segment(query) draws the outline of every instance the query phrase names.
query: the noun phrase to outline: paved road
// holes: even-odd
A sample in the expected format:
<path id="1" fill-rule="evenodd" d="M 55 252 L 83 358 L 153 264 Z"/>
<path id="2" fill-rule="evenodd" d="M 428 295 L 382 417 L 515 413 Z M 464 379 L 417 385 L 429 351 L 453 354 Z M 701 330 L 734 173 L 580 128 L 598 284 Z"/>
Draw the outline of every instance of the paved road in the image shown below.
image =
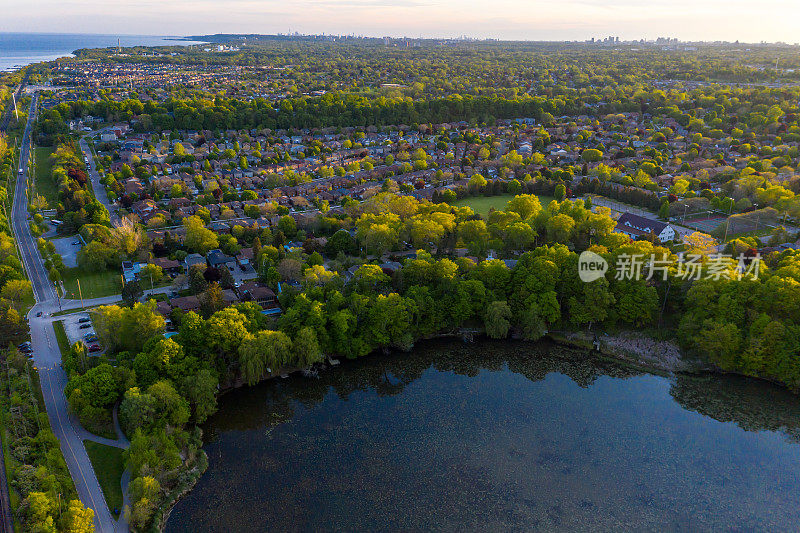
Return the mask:
<path id="1" fill-rule="evenodd" d="M 110 220 L 113 225 L 118 225 L 120 220 L 117 211 L 117 206 L 111 203 L 107 195 L 105 187 L 100 181 L 101 178 L 97 170 L 92 153 L 84 137 L 80 139 L 80 147 L 85 157 L 89 159 L 88 169 L 95 197 L 105 206 L 108 211 L 110 216 Z"/>
<path id="2" fill-rule="evenodd" d="M 56 294 L 28 226 L 27 197 L 27 169 L 31 131 L 39 94 L 33 94 L 28 122 L 23 136 L 20 167 L 26 171 L 18 175 L 12 212 L 12 226 L 20 249 L 22 260 L 32 284 L 36 302 L 28 316 L 30 325 L 34 362 L 40 373 L 40 382 L 51 427 L 60 444 L 63 455 L 75 484 L 79 497 L 86 507 L 93 509 L 95 530 L 99 532 L 128 531 L 127 524 L 114 521 L 105 502 L 103 494 L 81 439 L 86 436 L 75 428 L 80 426 L 70 419 L 64 391 L 68 378 L 60 365 L 61 356 L 51 321 L 43 317 L 36 317 L 36 313 L 50 314 L 58 309 Z"/>

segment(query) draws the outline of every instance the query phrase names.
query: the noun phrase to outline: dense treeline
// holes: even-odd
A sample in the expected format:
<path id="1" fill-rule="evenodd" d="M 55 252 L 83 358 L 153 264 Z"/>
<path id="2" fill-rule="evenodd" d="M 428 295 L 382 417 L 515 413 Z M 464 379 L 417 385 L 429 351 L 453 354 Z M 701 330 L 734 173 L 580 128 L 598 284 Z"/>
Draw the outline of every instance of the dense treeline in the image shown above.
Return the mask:
<path id="1" fill-rule="evenodd" d="M 3 340 L 0 349 L 5 348 L 10 343 L 18 342 L 27 332 L 27 327 L 24 320 L 23 312 L 32 297 L 32 290 L 30 282 L 26 278 L 23 266 L 17 253 L 16 242 L 13 236 L 9 218 L 13 199 L 5 187 L 0 186 L 0 336 Z M 4 137 L 0 134 L 0 175 L 6 176 L 11 175 L 15 166 L 13 150 L 9 148 Z"/>
<path id="2" fill-rule="evenodd" d="M 60 450 L 58 440 L 51 431 L 47 415 L 39 404 L 33 387 L 35 370 L 31 369 L 27 359 L 15 349 L 10 348 L 2 354 L 9 364 L 0 370 L 0 384 L 3 388 L 2 400 L 4 441 L 10 454 L 4 457 L 13 513 L 21 532 L 84 532 L 93 531 L 93 511 L 84 507 L 78 497 L 68 469 Z"/>

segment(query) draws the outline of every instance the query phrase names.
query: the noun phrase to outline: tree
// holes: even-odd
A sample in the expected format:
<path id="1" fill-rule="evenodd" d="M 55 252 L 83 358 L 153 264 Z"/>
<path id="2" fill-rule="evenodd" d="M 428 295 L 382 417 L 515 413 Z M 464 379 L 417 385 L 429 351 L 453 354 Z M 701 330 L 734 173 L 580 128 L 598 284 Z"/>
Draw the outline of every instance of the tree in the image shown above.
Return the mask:
<path id="1" fill-rule="evenodd" d="M 94 510 L 85 507 L 80 500 L 75 499 L 69 501 L 67 508 L 62 519 L 63 525 L 61 530 L 65 533 L 90 533 L 94 532 Z"/>
<path id="2" fill-rule="evenodd" d="M 566 188 L 564 184 L 558 184 L 555 188 L 554 193 L 555 200 L 562 201 L 566 198 Z"/>
<path id="3" fill-rule="evenodd" d="M 219 248 L 219 243 L 217 235 L 212 231 L 206 228 L 202 220 L 198 216 L 194 215 L 184 219 L 184 226 L 186 229 L 186 235 L 184 239 L 184 244 L 192 251 L 205 255 L 209 250 Z"/>
<path id="4" fill-rule="evenodd" d="M 284 333 L 280 331 L 263 330 L 254 335 L 248 335 L 238 348 L 239 360 L 242 376 L 249 385 L 253 385 L 262 379 L 268 370 L 273 372 L 289 363 L 291 359 L 292 349 L 291 339 Z"/>
<path id="5" fill-rule="evenodd" d="M 118 263 L 119 255 L 114 249 L 99 241 L 95 240 L 90 242 L 79 251 L 77 255 L 78 263 L 81 268 L 88 271 L 95 272 L 103 271 L 107 269 L 109 265 Z"/>
<path id="6" fill-rule="evenodd" d="M 499 339 L 507 337 L 511 325 L 510 320 L 512 316 L 511 309 L 506 301 L 493 301 L 487 308 L 484 317 L 484 323 L 487 336 L 494 339 Z"/>
<path id="7" fill-rule="evenodd" d="M 304 327 L 299 330 L 293 342 L 293 349 L 294 361 L 297 366 L 306 367 L 318 362 L 322 361 L 322 355 L 315 331 L 310 327 Z"/>
<path id="8" fill-rule="evenodd" d="M 222 289 L 218 283 L 212 282 L 204 292 L 198 296 L 202 312 L 204 316 L 209 317 L 218 311 L 224 309 L 227 304 L 223 296 Z"/>
<path id="9" fill-rule="evenodd" d="M 123 300 L 126 304 L 130 306 L 139 300 L 143 294 L 143 291 L 140 284 L 139 280 L 133 280 L 126 283 L 123 287 L 121 296 Z"/>
<path id="10" fill-rule="evenodd" d="M 142 392 L 138 387 L 132 387 L 125 392 L 123 399 L 119 407 L 119 418 L 121 426 L 127 435 L 132 435 L 136 428 L 140 428 L 149 429 L 156 418 L 156 409 L 155 400 L 152 395 L 146 392 Z"/>
<path id="11" fill-rule="evenodd" d="M 202 369 L 193 376 L 186 376 L 184 387 L 185 394 L 190 403 L 193 408 L 193 418 L 196 423 L 201 424 L 207 420 L 209 416 L 215 413 L 217 409 L 217 402 L 216 397 L 219 381 L 209 369 Z"/>
<path id="12" fill-rule="evenodd" d="M 470 220 L 462 223 L 458 227 L 458 233 L 459 237 L 472 254 L 476 255 L 480 255 L 484 254 L 488 246 L 488 242 L 490 235 L 485 222 L 482 220 Z"/>
<path id="13" fill-rule="evenodd" d="M 615 299 L 609 288 L 609 283 L 604 277 L 591 282 L 583 284 L 583 293 L 580 299 L 574 296 L 569 299 L 570 316 L 573 323 L 580 325 L 588 323 L 590 330 L 593 322 L 603 322 L 608 316 L 609 308 L 615 303 Z"/>
<path id="14" fill-rule="evenodd" d="M 661 204 L 658 215 L 660 219 L 666 220 L 670 219 L 669 218 L 669 209 L 670 205 L 669 201 L 665 199 L 663 203 Z"/>
<path id="15" fill-rule="evenodd" d="M 294 218 L 289 215 L 285 215 L 279 219 L 278 224 L 278 229 L 282 231 L 285 236 L 290 239 L 294 238 L 297 232 L 296 222 L 295 222 Z"/>
<path id="16" fill-rule="evenodd" d="M 83 401 L 94 407 L 105 407 L 114 403 L 119 396 L 119 384 L 113 367 L 106 363 L 102 363 L 96 367 L 89 369 L 85 374 L 74 376 L 69 382 L 64 392 L 70 399 L 75 391 L 80 391 Z"/>
<path id="17" fill-rule="evenodd" d="M 2 291 L 0 291 L 0 297 L 11 301 L 14 306 L 20 308 L 24 300 L 33 298 L 33 294 L 31 282 L 27 280 L 10 280 L 2 287 Z"/>
<path id="18" fill-rule="evenodd" d="M 479 192 L 481 190 L 488 184 L 486 178 L 479 174 L 474 174 L 470 179 L 468 183 L 468 189 L 473 193 Z"/>
<path id="19" fill-rule="evenodd" d="M 189 274 L 189 289 L 192 294 L 198 294 L 204 292 L 208 287 L 208 282 L 205 278 L 204 273 L 206 269 L 204 265 L 195 264 L 190 267 Z"/>
<path id="20" fill-rule="evenodd" d="M 165 324 L 164 318 L 156 311 L 156 303 L 153 299 L 147 302 L 134 304 L 131 308 L 122 308 L 115 305 L 98 307 L 93 313 L 93 323 L 98 337 L 104 345 L 113 351 L 121 348 L 137 354 L 142 348 L 145 342 L 157 334 L 163 332 Z"/>
<path id="21" fill-rule="evenodd" d="M 148 388 L 147 392 L 153 399 L 153 404 L 155 408 L 156 417 L 159 426 L 166 425 L 176 428 L 182 427 L 189 420 L 189 406 L 186 400 L 177 392 L 169 381 L 162 380 L 155 383 Z"/>
<path id="22" fill-rule="evenodd" d="M 51 532 L 55 533 L 56 529 L 54 523 L 52 513 L 56 510 L 57 504 L 47 493 L 41 492 L 30 492 L 20 506 L 25 512 L 26 521 L 32 531 L 47 533 Z"/>
<path id="23" fill-rule="evenodd" d="M 162 267 L 151 263 L 149 263 L 142 268 L 142 275 L 143 279 L 150 279 L 153 284 L 158 283 L 163 279 L 164 275 Z"/>
<path id="24" fill-rule="evenodd" d="M 586 149 L 582 152 L 581 157 L 583 161 L 588 162 L 596 162 L 602 160 L 603 156 L 603 152 L 599 150 L 590 148 L 591 149 Z"/>
<path id="25" fill-rule="evenodd" d="M 129 522 L 138 530 L 142 530 L 148 524 L 157 505 L 161 486 L 159 482 L 155 478 L 148 476 L 137 477 L 131 481 L 128 490 L 132 503 L 132 507 L 129 511 Z"/>
<path id="26" fill-rule="evenodd" d="M 537 217 L 541 211 L 542 207 L 538 197 L 535 195 L 524 194 L 526 195 L 517 195 L 506 203 L 506 211 L 514 212 L 518 214 L 523 221 Z"/>
<path id="27" fill-rule="evenodd" d="M 572 235 L 575 225 L 575 220 L 571 217 L 565 214 L 559 214 L 547 219 L 546 226 L 547 234 L 551 241 L 556 242 L 565 243 L 569 241 Z"/>

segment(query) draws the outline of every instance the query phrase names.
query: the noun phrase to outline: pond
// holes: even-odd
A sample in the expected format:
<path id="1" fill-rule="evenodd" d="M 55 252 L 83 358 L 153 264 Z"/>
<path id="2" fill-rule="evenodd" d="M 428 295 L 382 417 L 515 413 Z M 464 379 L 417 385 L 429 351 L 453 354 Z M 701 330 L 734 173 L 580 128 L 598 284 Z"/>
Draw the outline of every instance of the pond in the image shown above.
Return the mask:
<path id="1" fill-rule="evenodd" d="M 166 531 L 316 531 L 477 530 L 738 529 L 793 529 L 800 519 L 800 405 L 797 397 L 771 384 L 729 376 L 679 376 L 670 378 L 646 374 L 550 343 L 482 342 L 471 344 L 435 341 L 407 353 L 372 356 L 321 372 L 318 378 L 294 376 L 231 392 L 221 397 L 219 411 L 204 427 L 210 466 L 197 485 L 172 511 Z"/>

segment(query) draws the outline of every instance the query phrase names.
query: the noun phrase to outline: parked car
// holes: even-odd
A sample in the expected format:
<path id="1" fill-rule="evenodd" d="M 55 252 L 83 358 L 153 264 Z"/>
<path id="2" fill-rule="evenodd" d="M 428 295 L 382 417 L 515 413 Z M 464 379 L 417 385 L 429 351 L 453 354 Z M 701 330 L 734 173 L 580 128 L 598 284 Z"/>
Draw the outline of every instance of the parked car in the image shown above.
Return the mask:
<path id="1" fill-rule="evenodd" d="M 29 346 L 25 346 L 19 349 L 24 353 L 30 353 L 32 352 L 32 348 Z"/>
<path id="2" fill-rule="evenodd" d="M 41 311 L 36 313 L 36 317 L 41 317 L 43 313 Z"/>
<path id="3" fill-rule="evenodd" d="M 91 324 L 89 323 L 84 323 L 79 326 L 79 329 L 87 329 L 91 327 Z"/>
<path id="4" fill-rule="evenodd" d="M 88 352 L 89 351 L 91 353 L 95 353 L 100 351 L 102 349 L 96 344 L 92 344 L 89 348 Z"/>
<path id="5" fill-rule="evenodd" d="M 88 339 L 91 337 L 95 337 L 96 335 L 96 333 L 94 332 L 89 332 L 84 335 L 85 340 L 86 339 Z"/>
<path id="6" fill-rule="evenodd" d="M 78 323 L 87 323 L 91 321 L 91 319 L 87 317 L 86 317 L 79 319 Z"/>
<path id="7" fill-rule="evenodd" d="M 22 348 L 26 347 L 30 347 L 31 343 L 29 340 L 18 345 L 18 348 L 22 349 Z"/>
<path id="8" fill-rule="evenodd" d="M 80 239 L 72 242 L 72 245 L 80 245 L 81 243 Z"/>

